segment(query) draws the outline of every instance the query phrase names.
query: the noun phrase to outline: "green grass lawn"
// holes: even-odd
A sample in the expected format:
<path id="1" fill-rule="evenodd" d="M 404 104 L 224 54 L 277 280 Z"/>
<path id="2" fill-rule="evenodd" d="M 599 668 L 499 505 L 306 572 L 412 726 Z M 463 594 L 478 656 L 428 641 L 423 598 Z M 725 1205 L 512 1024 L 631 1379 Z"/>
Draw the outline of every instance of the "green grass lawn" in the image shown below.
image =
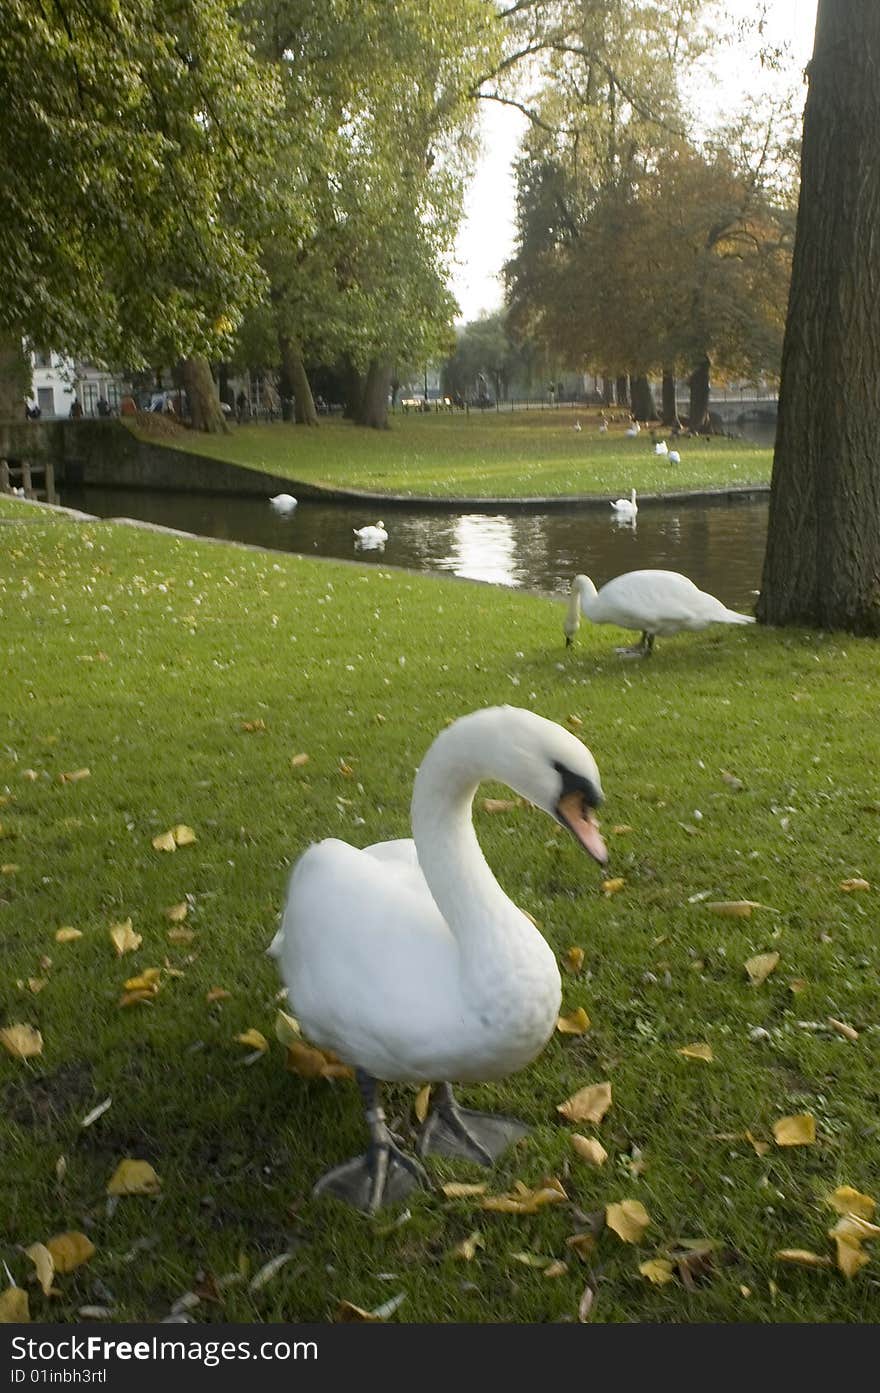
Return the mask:
<path id="1" fill-rule="evenodd" d="M 388 432 L 365 430 L 339 419 L 323 420 L 316 431 L 282 424 L 233 427 L 228 436 L 206 437 L 182 430 L 171 439 L 162 436 L 156 441 L 318 486 L 430 497 L 509 497 L 587 495 L 631 490 L 660 493 L 769 482 L 773 452 L 746 442 L 720 438 L 679 441 L 680 465 L 654 456 L 649 432 L 626 439 L 623 422 L 612 425 L 607 435 L 598 434 L 598 413 L 569 410 L 395 416 Z M 581 419 L 581 433 L 572 427 Z"/>
<path id="2" fill-rule="evenodd" d="M 0 528 L 0 618 L 5 643 L 0 739 L 0 1027 L 26 1023 L 42 1031 L 44 1052 L 27 1061 L 0 1054 L 0 1257 L 28 1292 L 35 1321 L 73 1321 L 84 1304 L 110 1308 L 114 1320 L 157 1320 L 195 1289 L 197 1321 L 325 1321 L 343 1299 L 370 1310 L 405 1292 L 397 1321 L 571 1321 L 588 1283 L 596 1322 L 875 1320 L 880 1273 L 877 1251 L 851 1282 L 833 1266 L 808 1269 L 777 1262 L 775 1251 L 795 1247 L 831 1257 L 829 1191 L 842 1184 L 880 1195 L 880 1042 L 878 645 L 844 636 L 732 628 L 660 642 L 650 663 L 622 663 L 612 652 L 618 633 L 584 625 L 575 648 L 562 647 L 562 604 L 488 587 L 177 539 L 123 526 L 54 522 Z M 603 818 L 620 892 L 603 896 L 598 869 L 556 825 L 528 808 L 474 815 L 487 857 L 508 893 L 534 916 L 555 950 L 584 949 L 582 971 L 564 975 L 564 1010 L 585 1007 L 592 1025 L 584 1036 L 556 1036 L 531 1068 L 499 1085 L 462 1090 L 465 1101 L 524 1117 L 534 1131 L 487 1174 L 465 1163 L 428 1161 L 436 1178 L 487 1179 L 493 1193 L 557 1176 L 569 1200 L 529 1216 L 481 1211 L 478 1200 L 417 1194 L 406 1218 L 386 1211 L 373 1221 L 309 1193 L 320 1171 L 362 1149 L 364 1136 L 355 1087 L 291 1074 L 273 1034 L 280 982 L 264 950 L 275 930 L 290 864 L 312 839 L 335 835 L 359 844 L 407 834 L 412 775 L 429 741 L 451 717 L 494 702 L 518 703 L 575 728 L 595 752 L 608 796 Z M 609 1151 L 602 1170 L 578 1160 L 555 1106 L 581 1086 L 610 1080 L 613 1104 L 600 1124 L 577 1127 Z M 68 1230 L 88 1233 L 96 1253 L 44 1298 L 21 1247 Z M 607 1203 L 639 1199 L 652 1221 L 638 1248 L 603 1230 L 583 1262 L 566 1240 L 597 1225 Z M 152 1163 L 162 1192 L 107 1202 L 106 1181 L 125 1156 Z M 712 1240 L 711 1257 L 656 1287 L 638 1269 L 688 1240 Z M 816 1118 L 816 1143 L 787 1149 L 772 1144 L 773 1121 L 802 1112 Z M 126 979 L 161 968 L 160 990 L 150 1004 L 120 1005 Z M 153 837 L 184 822 L 198 840 L 170 854 L 153 850 Z M 749 985 L 744 960 L 773 950 L 781 961 L 761 987 Z M 108 929 L 129 917 L 142 945 L 117 958 Z M 745 919 L 716 916 L 706 901 L 751 900 L 764 906 Z M 387 1109 L 406 1128 L 414 1093 L 394 1088 Z M 255 1291 L 249 1283 L 265 1262 L 290 1250 L 290 1261 Z M 253 1028 L 271 1043 L 254 1061 L 234 1036 Z M 485 1244 L 468 1263 L 452 1253 L 474 1231 Z M 711 1045 L 711 1064 L 677 1053 L 693 1041 Z M 551 1279 L 521 1256 L 569 1263 Z M 859 1030 L 855 1043 L 826 1024 L 831 1016 Z M 108 1096 L 113 1105 L 86 1129 L 80 1121 Z M 173 925 L 163 911 L 187 900 L 186 922 Z M 864 876 L 872 889 L 846 893 L 839 883 Z M 55 941 L 62 925 L 82 931 L 74 942 Z M 744 1132 L 771 1146 L 759 1157 Z"/>

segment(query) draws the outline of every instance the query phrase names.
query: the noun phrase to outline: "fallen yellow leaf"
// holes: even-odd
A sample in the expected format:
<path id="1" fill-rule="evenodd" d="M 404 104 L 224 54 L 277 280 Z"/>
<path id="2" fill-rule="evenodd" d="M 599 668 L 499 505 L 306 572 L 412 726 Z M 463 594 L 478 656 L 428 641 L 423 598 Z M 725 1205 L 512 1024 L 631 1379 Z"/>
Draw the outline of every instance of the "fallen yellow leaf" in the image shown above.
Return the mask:
<path id="1" fill-rule="evenodd" d="M 171 852 L 176 851 L 176 843 L 174 837 L 173 832 L 169 830 L 152 838 L 152 847 L 158 851 Z"/>
<path id="2" fill-rule="evenodd" d="M 132 992 L 145 991 L 154 994 L 158 989 L 158 985 L 161 974 L 161 968 L 147 968 L 139 975 L 125 981 L 124 986 L 126 990 Z"/>
<path id="3" fill-rule="evenodd" d="M 414 1103 L 414 1112 L 417 1119 L 420 1123 L 424 1123 L 428 1114 L 431 1090 L 431 1085 L 427 1084 L 418 1090 Z"/>
<path id="4" fill-rule="evenodd" d="M 338 1323 L 375 1322 L 382 1321 L 380 1317 L 350 1302 L 343 1300 L 338 1303 L 333 1315 L 333 1322 Z"/>
<path id="5" fill-rule="evenodd" d="M 650 1224 L 650 1217 L 640 1201 L 628 1199 L 617 1203 L 608 1204 L 605 1211 L 606 1225 L 626 1243 L 636 1244 L 640 1241 L 646 1229 Z"/>
<path id="6" fill-rule="evenodd" d="M 795 995 L 801 994 L 808 989 L 809 985 L 807 979 L 799 978 L 795 978 L 790 981 L 788 985 L 790 992 Z"/>
<path id="7" fill-rule="evenodd" d="M 239 1034 L 234 1037 L 237 1042 L 252 1049 L 257 1049 L 264 1053 L 270 1047 L 265 1036 L 255 1028 L 251 1028 L 246 1031 Z"/>
<path id="8" fill-rule="evenodd" d="M 862 1267 L 869 1263 L 869 1255 L 863 1252 L 860 1243 L 832 1231 L 831 1235 L 834 1239 L 836 1246 L 837 1267 L 848 1279 L 852 1279 Z"/>
<path id="9" fill-rule="evenodd" d="M 51 1289 L 55 1270 L 55 1264 L 52 1254 L 47 1246 L 40 1242 L 36 1242 L 25 1248 L 25 1253 L 32 1261 L 36 1270 L 36 1275 L 44 1295 L 48 1295 Z"/>
<path id="10" fill-rule="evenodd" d="M 574 1150 L 579 1157 L 598 1169 L 605 1164 L 608 1154 L 606 1150 L 597 1139 L 583 1136 L 579 1134 L 573 1134 L 570 1139 Z"/>
<path id="11" fill-rule="evenodd" d="M 218 987 L 216 987 L 209 990 L 206 994 L 206 1002 L 211 1003 L 228 999 L 233 995 L 228 990 Z"/>
<path id="12" fill-rule="evenodd" d="M 746 1130 L 744 1137 L 752 1146 L 756 1154 L 760 1157 L 764 1156 L 770 1149 L 770 1143 L 754 1137 L 750 1130 Z"/>
<path id="13" fill-rule="evenodd" d="M 486 1183 L 457 1182 L 448 1182 L 441 1185 L 442 1192 L 446 1198 L 461 1198 L 485 1194 L 488 1187 Z"/>
<path id="14" fill-rule="evenodd" d="M 136 1004 L 146 1004 L 153 1005 L 158 989 L 152 988 L 128 991 L 123 993 L 118 1002 L 119 1008 L 126 1008 Z"/>
<path id="15" fill-rule="evenodd" d="M 776 1143 L 780 1146 L 791 1146 L 808 1145 L 814 1143 L 816 1139 L 815 1118 L 811 1115 L 805 1114 L 782 1117 L 773 1124 L 773 1132 Z"/>
<path id="16" fill-rule="evenodd" d="M 472 1262 L 476 1254 L 477 1249 L 485 1246 L 485 1241 L 480 1231 L 475 1231 L 453 1248 L 450 1255 L 454 1258 Z"/>
<path id="17" fill-rule="evenodd" d="M 284 1046 L 301 1043 L 302 1038 L 301 1030 L 297 1020 L 292 1016 L 279 1009 L 276 1014 L 275 1031 L 276 1040 Z"/>
<path id="18" fill-rule="evenodd" d="M 285 1068 L 306 1078 L 350 1078 L 354 1076 L 351 1067 L 343 1063 L 332 1052 L 320 1050 L 301 1041 L 288 1044 Z"/>
<path id="19" fill-rule="evenodd" d="M 163 910 L 164 916 L 173 923 L 179 923 L 186 919 L 189 908 L 188 902 L 184 900 Z"/>
<path id="20" fill-rule="evenodd" d="M 710 1045 L 705 1042 L 694 1042 L 678 1049 L 676 1052 L 688 1059 L 692 1059 L 707 1062 L 714 1062 L 714 1055 Z"/>
<path id="21" fill-rule="evenodd" d="M 290 762 L 292 768 L 301 767 L 309 762 L 309 755 L 306 753 L 300 753 L 293 756 Z"/>
<path id="22" fill-rule="evenodd" d="M 136 951 L 141 945 L 143 936 L 133 931 L 131 918 L 123 922 L 112 925 L 109 930 L 109 936 L 115 948 L 117 955 L 121 956 L 129 952 Z"/>
<path id="23" fill-rule="evenodd" d="M 0 865 L 0 874 L 9 875 L 15 875 L 19 869 L 19 865 L 12 863 L 4 863 Z"/>
<path id="24" fill-rule="evenodd" d="M 612 1098 L 612 1087 L 608 1081 L 583 1087 L 557 1107 L 557 1111 L 568 1120 L 574 1122 L 590 1121 L 599 1122 L 611 1106 Z"/>
<path id="25" fill-rule="evenodd" d="M 619 824 L 611 826 L 611 835 L 617 836 L 629 834 L 633 832 L 633 827 L 625 824 Z"/>
<path id="26" fill-rule="evenodd" d="M 482 803 L 483 811 L 490 814 L 505 812 L 513 810 L 518 806 L 516 800 L 491 798 L 483 798 Z"/>
<path id="27" fill-rule="evenodd" d="M 578 973 L 582 968 L 585 954 L 583 949 L 579 947 L 574 946 L 567 949 L 563 957 L 563 964 L 567 971 L 573 974 Z"/>
<path id="28" fill-rule="evenodd" d="M 193 829 L 187 825 L 183 824 L 178 824 L 172 830 L 172 832 L 176 846 L 180 847 L 192 844 L 196 842 L 197 838 Z"/>
<path id="29" fill-rule="evenodd" d="M 30 1024 L 17 1024 L 0 1029 L 0 1043 L 13 1058 L 27 1059 L 41 1054 L 43 1049 L 43 1041 L 41 1033 Z"/>
<path id="30" fill-rule="evenodd" d="M 754 956 L 744 962 L 744 966 L 752 986 L 760 986 L 776 968 L 780 960 L 780 954 L 775 951 Z"/>
<path id="31" fill-rule="evenodd" d="M 852 1241 L 872 1241 L 880 1236 L 880 1226 L 874 1224 L 854 1213 L 848 1213 L 840 1217 L 830 1235 L 835 1237 L 840 1236 Z"/>
<path id="32" fill-rule="evenodd" d="M 167 930 L 167 938 L 174 943 L 191 943 L 197 935 L 193 929 L 179 927 Z"/>
<path id="33" fill-rule="evenodd" d="M 546 1206 L 567 1201 L 567 1195 L 560 1183 L 556 1179 L 535 1189 L 530 1189 L 521 1182 L 516 1183 L 513 1192 L 503 1195 L 483 1197 L 480 1205 L 482 1209 L 494 1212 L 518 1214 L 534 1214 Z"/>
<path id="34" fill-rule="evenodd" d="M 859 1032 L 846 1023 L 829 1016 L 828 1022 L 835 1031 L 843 1037 L 851 1042 L 856 1042 L 859 1038 Z"/>
<path id="35" fill-rule="evenodd" d="M 815 1268 L 832 1266 L 830 1257 L 819 1255 L 809 1250 L 797 1249 L 784 1249 L 774 1252 L 774 1258 L 779 1261 L 791 1264 Z"/>
<path id="36" fill-rule="evenodd" d="M 42 978 L 28 977 L 27 982 L 28 989 L 34 994 L 39 994 L 48 984 L 48 979 Z"/>
<path id="37" fill-rule="evenodd" d="M 608 879 L 601 881 L 601 889 L 605 897 L 610 897 L 621 891 L 625 885 L 625 880 L 622 876 L 616 878 Z"/>
<path id="38" fill-rule="evenodd" d="M 663 1285 L 675 1280 L 672 1264 L 669 1259 L 649 1259 L 639 1265 L 639 1272 L 655 1285 Z"/>
<path id="39" fill-rule="evenodd" d="M 58 777 L 59 781 L 63 783 L 74 783 L 90 777 L 90 769 L 86 768 L 81 768 L 70 772 L 60 773 Z"/>
<path id="40" fill-rule="evenodd" d="M 82 932 L 74 927 L 70 926 L 63 926 L 57 930 L 54 936 L 56 942 L 61 943 L 73 942 L 79 939 L 83 936 Z"/>
<path id="41" fill-rule="evenodd" d="M 30 1323 L 28 1296 L 24 1289 L 16 1286 L 11 1286 L 0 1294 L 0 1324 L 7 1323 Z"/>
<path id="42" fill-rule="evenodd" d="M 590 1028 L 590 1019 L 584 1008 L 580 1007 L 567 1015 L 559 1015 L 556 1030 L 561 1033 L 579 1035 L 584 1033 Z"/>
<path id="43" fill-rule="evenodd" d="M 120 1162 L 107 1184 L 107 1193 L 111 1195 L 152 1195 L 158 1193 L 161 1187 L 161 1182 L 152 1165 L 148 1162 L 131 1158 L 125 1158 Z"/>
<path id="44" fill-rule="evenodd" d="M 871 1220 L 875 1212 L 876 1202 L 873 1197 L 862 1193 L 849 1186 L 842 1186 L 827 1195 L 827 1203 L 839 1214 L 844 1215 L 851 1214 L 865 1220 Z"/>
<path id="45" fill-rule="evenodd" d="M 718 915 L 729 917 L 750 917 L 754 909 L 770 908 L 762 903 L 748 900 L 737 900 L 739 901 L 707 902 L 704 908 Z"/>
<path id="46" fill-rule="evenodd" d="M 242 731 L 252 733 L 260 733 L 265 732 L 267 728 L 265 722 L 261 717 L 254 720 L 242 722 Z"/>
<path id="47" fill-rule="evenodd" d="M 860 878 L 844 879 L 839 885 L 840 889 L 845 892 L 864 891 L 870 890 L 871 886 L 867 880 Z"/>
<path id="48" fill-rule="evenodd" d="M 563 1275 L 568 1271 L 568 1264 L 561 1260 L 552 1260 L 545 1268 L 542 1276 L 546 1279 L 553 1279 Z"/>
<path id="49" fill-rule="evenodd" d="M 55 1271 L 60 1274 L 71 1272 L 90 1260 L 96 1250 L 94 1244 L 84 1233 L 77 1231 L 67 1231 L 55 1235 L 47 1240 L 46 1247 L 52 1259 Z"/>

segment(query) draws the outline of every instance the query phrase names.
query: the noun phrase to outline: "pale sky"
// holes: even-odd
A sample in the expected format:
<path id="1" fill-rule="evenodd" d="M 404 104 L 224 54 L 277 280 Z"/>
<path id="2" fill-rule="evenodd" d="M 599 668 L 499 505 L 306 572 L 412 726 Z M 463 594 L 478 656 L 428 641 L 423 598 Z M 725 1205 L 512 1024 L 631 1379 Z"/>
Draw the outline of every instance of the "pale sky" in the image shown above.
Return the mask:
<path id="1" fill-rule="evenodd" d="M 456 246 L 458 266 L 450 281 L 461 308 L 461 320 L 470 320 L 499 307 L 503 296 L 498 273 L 513 248 L 515 193 L 511 164 L 528 121 L 519 111 L 486 101 L 482 113 L 483 152 L 466 199 L 465 218 Z M 806 95 L 802 72 L 812 52 L 817 0 L 769 0 L 764 41 L 789 47 L 790 64 L 786 82 L 800 103 Z M 709 112 L 723 112 L 726 103 L 735 110 L 751 87 L 759 91 L 769 82 L 752 51 L 731 48 L 717 51 L 713 78 L 707 75 L 701 105 Z M 726 0 L 725 8 L 736 19 L 755 19 L 757 0 Z"/>

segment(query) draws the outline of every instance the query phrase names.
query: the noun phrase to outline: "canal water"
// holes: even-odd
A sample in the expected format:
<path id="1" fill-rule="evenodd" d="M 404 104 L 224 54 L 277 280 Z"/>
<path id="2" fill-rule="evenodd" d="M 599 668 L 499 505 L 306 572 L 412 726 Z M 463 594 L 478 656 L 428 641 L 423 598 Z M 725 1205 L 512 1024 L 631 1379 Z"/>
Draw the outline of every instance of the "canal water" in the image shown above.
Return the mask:
<path id="1" fill-rule="evenodd" d="M 363 550 L 352 529 L 379 521 L 374 505 L 356 507 L 303 500 L 289 518 L 277 515 L 265 499 L 91 488 L 63 490 L 61 502 L 102 517 L 133 517 L 202 535 L 246 542 L 278 550 L 443 572 L 502 585 L 560 592 L 567 590 L 574 573 L 588 573 L 598 585 L 625 571 L 653 566 L 682 572 L 731 607 L 750 608 L 760 582 L 767 523 L 767 501 L 723 501 L 640 507 L 636 527 L 616 521 L 610 509 L 575 507 L 544 512 L 516 510 L 494 514 L 390 508 L 383 519 L 389 535 L 383 549 Z"/>

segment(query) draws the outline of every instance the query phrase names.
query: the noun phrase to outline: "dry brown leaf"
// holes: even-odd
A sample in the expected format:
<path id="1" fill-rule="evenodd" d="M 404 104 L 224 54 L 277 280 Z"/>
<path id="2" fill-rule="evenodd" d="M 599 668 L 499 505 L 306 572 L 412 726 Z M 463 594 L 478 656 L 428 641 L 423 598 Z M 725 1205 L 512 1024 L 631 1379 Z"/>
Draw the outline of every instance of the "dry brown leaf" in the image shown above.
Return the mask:
<path id="1" fill-rule="evenodd" d="M 608 1154 L 606 1150 L 597 1139 L 583 1136 L 575 1133 L 571 1138 L 572 1147 L 579 1157 L 594 1167 L 599 1168 L 605 1164 Z"/>
<path id="2" fill-rule="evenodd" d="M 860 1243 L 838 1234 L 834 1234 L 832 1230 L 831 1235 L 834 1239 L 836 1246 L 836 1256 L 838 1269 L 849 1279 L 853 1278 L 861 1268 L 869 1262 L 869 1255 L 863 1252 Z"/>
<path id="3" fill-rule="evenodd" d="M 190 943 L 196 938 L 196 933 L 193 929 L 185 928 L 174 928 L 167 931 L 167 937 L 170 942 L 177 943 Z"/>
<path id="4" fill-rule="evenodd" d="M 870 1221 L 873 1217 L 876 1206 L 876 1202 L 873 1197 L 862 1193 L 849 1186 L 841 1186 L 826 1196 L 827 1202 L 840 1215 L 854 1215 L 861 1219 Z"/>
<path id="5" fill-rule="evenodd" d="M 480 1231 L 474 1231 L 451 1250 L 450 1257 L 466 1261 L 472 1261 L 476 1254 L 477 1249 L 485 1246 L 485 1241 Z"/>
<path id="6" fill-rule="evenodd" d="M 0 1293 L 0 1324 L 13 1324 L 30 1323 L 30 1318 L 28 1296 L 24 1289 L 16 1286 L 12 1286 Z"/>
<path id="7" fill-rule="evenodd" d="M 583 949 L 576 946 L 572 946 L 566 950 L 563 956 L 563 965 L 568 972 L 575 974 L 579 972 L 583 965 L 585 953 Z"/>
<path id="8" fill-rule="evenodd" d="M 488 1187 L 486 1183 L 452 1182 L 446 1182 L 441 1187 L 442 1192 L 446 1198 L 461 1198 L 485 1194 Z"/>
<path id="9" fill-rule="evenodd" d="M 611 1229 L 626 1243 L 636 1244 L 640 1241 L 651 1221 L 649 1215 L 640 1201 L 627 1199 L 617 1203 L 607 1204 L 605 1212 L 606 1226 Z"/>
<path id="10" fill-rule="evenodd" d="M 601 1083 L 583 1087 L 557 1107 L 557 1111 L 568 1120 L 574 1122 L 599 1122 L 611 1106 L 612 1100 L 612 1084 L 606 1081 Z"/>
<path id="11" fill-rule="evenodd" d="M 486 797 L 482 801 L 482 808 L 484 812 L 491 814 L 506 812 L 516 809 L 518 807 L 516 800 L 491 798 Z"/>
<path id="12" fill-rule="evenodd" d="M 119 999 L 118 1004 L 118 1008 L 126 1008 L 138 1004 L 153 1005 L 157 993 L 156 989 L 144 989 L 124 992 Z"/>
<path id="13" fill-rule="evenodd" d="M 704 907 L 715 914 L 727 917 L 750 917 L 754 909 L 766 909 L 771 907 L 748 900 L 737 900 L 739 901 L 706 902 Z"/>
<path id="14" fill-rule="evenodd" d="M 298 753 L 291 758 L 290 763 L 291 767 L 296 768 L 303 766 L 309 762 L 310 756 L 306 753 Z"/>
<path id="15" fill-rule="evenodd" d="M 835 1031 L 843 1037 L 851 1042 L 856 1042 L 859 1038 L 859 1032 L 846 1023 L 829 1016 L 828 1022 Z"/>
<path id="16" fill-rule="evenodd" d="M 90 769 L 86 768 L 81 768 L 70 772 L 60 773 L 58 777 L 59 781 L 63 783 L 74 783 L 90 777 Z"/>
<path id="17" fill-rule="evenodd" d="M 752 986 L 760 986 L 770 974 L 774 972 L 780 960 L 780 953 L 774 951 L 754 956 L 745 961 L 744 966 Z"/>
<path id="18" fill-rule="evenodd" d="M 179 923 L 186 919 L 189 909 L 188 900 L 184 900 L 163 910 L 164 916 L 173 923 Z"/>
<path id="19" fill-rule="evenodd" d="M 866 880 L 861 878 L 854 878 L 850 879 L 846 879 L 840 882 L 839 887 L 844 892 L 866 891 L 871 889 L 870 883 Z"/>
<path id="20" fill-rule="evenodd" d="M 251 721 L 243 721 L 241 727 L 244 732 L 253 733 L 261 733 L 265 732 L 267 728 L 265 722 L 261 717 Z"/>
<path id="21" fill-rule="evenodd" d="M 660 1258 L 646 1261 L 639 1265 L 639 1272 L 655 1285 L 664 1285 L 675 1280 L 672 1263 L 667 1259 Z"/>
<path id="22" fill-rule="evenodd" d="M 56 942 L 61 943 L 73 942 L 79 939 L 83 936 L 82 932 L 74 927 L 70 926 L 63 926 L 57 930 L 54 936 Z"/>
<path id="23" fill-rule="evenodd" d="M 161 1187 L 161 1182 L 152 1165 L 148 1162 L 131 1158 L 125 1158 L 119 1162 L 107 1185 L 107 1193 L 111 1195 L 152 1195 L 158 1193 Z"/>
<path id="24" fill-rule="evenodd" d="M 424 1123 L 428 1114 L 431 1091 L 431 1085 L 427 1084 L 418 1090 L 414 1103 L 414 1113 L 419 1123 Z"/>
<path id="25" fill-rule="evenodd" d="M 590 1019 L 584 1008 L 580 1007 L 567 1015 L 562 1015 L 558 1017 L 556 1029 L 559 1033 L 580 1035 L 586 1032 L 590 1027 Z"/>
<path id="26" fill-rule="evenodd" d="M 54 1260 L 50 1251 L 43 1243 L 35 1242 L 23 1250 L 33 1263 L 36 1270 L 37 1278 L 44 1295 L 48 1295 L 51 1289 L 55 1270 Z"/>
<path id="27" fill-rule="evenodd" d="M 544 1269 L 543 1274 L 544 1279 L 553 1279 L 565 1275 L 568 1270 L 568 1264 L 561 1260 L 552 1260 Z"/>
<path id="28" fill-rule="evenodd" d="M 770 1144 L 771 1143 L 755 1138 L 749 1129 L 744 1134 L 744 1139 L 750 1143 L 756 1154 L 760 1157 L 764 1156 L 770 1149 Z"/>
<path id="29" fill-rule="evenodd" d="M 578 1310 L 578 1323 L 588 1323 L 591 1317 L 592 1310 L 595 1300 L 595 1290 L 592 1286 L 587 1285 L 580 1299 Z"/>
<path id="30" fill-rule="evenodd" d="M 790 981 L 788 985 L 790 992 L 795 995 L 801 994 L 808 989 L 809 985 L 808 979 L 796 978 Z"/>
<path id="31" fill-rule="evenodd" d="M 721 769 L 721 777 L 724 783 L 736 792 L 740 791 L 744 788 L 743 781 L 726 769 Z"/>
<path id="32" fill-rule="evenodd" d="M 43 1049 L 43 1039 L 40 1031 L 28 1024 L 14 1024 L 0 1030 L 0 1043 L 13 1058 L 26 1059 L 40 1055 Z"/>
<path id="33" fill-rule="evenodd" d="M 94 1244 L 84 1233 L 77 1231 L 67 1231 L 55 1235 L 47 1240 L 46 1247 L 52 1259 L 55 1271 L 60 1274 L 71 1272 L 90 1260 L 96 1250 Z"/>
<path id="34" fill-rule="evenodd" d="M 275 1036 L 279 1043 L 286 1047 L 301 1043 L 302 1037 L 299 1023 L 294 1017 L 279 1009 L 276 1014 L 275 1029 Z"/>
<path id="35" fill-rule="evenodd" d="M 813 1144 L 816 1139 L 815 1118 L 811 1115 L 805 1114 L 782 1117 L 773 1124 L 774 1138 L 778 1146 L 796 1146 Z"/>
<path id="36" fill-rule="evenodd" d="M 602 892 L 605 897 L 610 897 L 620 892 L 625 887 L 625 880 L 622 876 L 616 878 L 606 879 L 601 882 L 601 888 Z"/>
<path id="37" fill-rule="evenodd" d="M 566 1247 L 574 1251 L 583 1262 L 589 1262 L 595 1250 L 596 1244 L 596 1238 L 594 1234 L 587 1232 L 573 1235 L 566 1240 Z"/>
<path id="38" fill-rule="evenodd" d="M 232 994 L 224 988 L 216 987 L 208 990 L 205 998 L 206 1002 L 210 1004 L 219 1001 L 225 1000 L 230 998 Z"/>
<path id="39" fill-rule="evenodd" d="M 695 1042 L 679 1048 L 675 1051 L 686 1058 L 709 1063 L 714 1061 L 714 1055 L 710 1045 L 705 1042 Z"/>
<path id="40" fill-rule="evenodd" d="M 123 922 L 112 925 L 109 930 L 109 935 L 118 957 L 130 952 L 135 951 L 141 946 L 142 936 L 133 930 L 131 918 L 129 918 Z"/>
<path id="41" fill-rule="evenodd" d="M 799 1249 L 784 1249 L 774 1252 L 774 1258 L 779 1261 L 795 1265 L 817 1268 L 832 1266 L 831 1257 L 819 1255 L 809 1250 Z"/>
<path id="42" fill-rule="evenodd" d="M 238 1034 L 234 1037 L 235 1041 L 247 1047 L 264 1052 L 268 1050 L 269 1046 L 268 1040 L 261 1032 L 254 1028 L 250 1028 L 246 1031 Z"/>
<path id="43" fill-rule="evenodd" d="M 381 1321 L 381 1317 L 375 1315 L 371 1312 L 350 1302 L 344 1300 L 339 1302 L 331 1319 L 336 1323 L 375 1322 Z"/>
<path id="44" fill-rule="evenodd" d="M 39 994 L 48 984 L 48 979 L 42 978 L 29 977 L 27 980 L 27 987 L 32 994 Z"/>

